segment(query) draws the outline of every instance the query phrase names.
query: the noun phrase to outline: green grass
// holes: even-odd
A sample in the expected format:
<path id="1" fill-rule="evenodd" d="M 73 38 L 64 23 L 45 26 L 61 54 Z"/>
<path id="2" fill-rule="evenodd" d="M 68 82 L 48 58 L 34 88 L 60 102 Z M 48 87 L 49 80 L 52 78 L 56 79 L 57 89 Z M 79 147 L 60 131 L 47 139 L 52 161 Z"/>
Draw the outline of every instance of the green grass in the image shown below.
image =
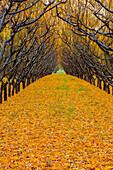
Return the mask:
<path id="1" fill-rule="evenodd" d="M 56 90 L 59 90 L 60 88 L 61 87 L 56 87 Z"/>
<path id="2" fill-rule="evenodd" d="M 69 110 L 68 108 L 69 113 L 72 113 L 74 109 L 71 104 L 70 105 Z"/>
<path id="3" fill-rule="evenodd" d="M 69 80 L 78 81 L 76 79 L 72 77 L 68 77 Z"/>
<path id="4" fill-rule="evenodd" d="M 67 90 L 68 92 L 69 88 L 68 85 L 64 85 L 61 87 L 56 87 L 56 90 Z"/>
<path id="5" fill-rule="evenodd" d="M 78 88 L 74 88 L 75 91 L 88 91 L 88 89 L 83 87 L 80 88 L 76 89 Z"/>
<path id="6" fill-rule="evenodd" d="M 64 85 L 62 88 L 62 90 L 67 90 L 68 92 L 69 88 L 68 85 Z"/>
<path id="7" fill-rule="evenodd" d="M 64 82 L 68 82 L 67 81 L 64 77 L 63 80 Z"/>

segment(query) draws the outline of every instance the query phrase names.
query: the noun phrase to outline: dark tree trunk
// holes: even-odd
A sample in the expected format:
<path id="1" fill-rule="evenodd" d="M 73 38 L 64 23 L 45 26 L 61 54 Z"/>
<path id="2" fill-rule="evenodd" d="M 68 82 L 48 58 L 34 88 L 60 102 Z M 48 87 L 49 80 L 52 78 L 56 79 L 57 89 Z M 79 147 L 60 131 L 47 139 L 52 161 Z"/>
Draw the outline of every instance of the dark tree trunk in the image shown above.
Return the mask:
<path id="1" fill-rule="evenodd" d="M 18 93 L 18 88 L 17 81 L 15 86 L 16 92 L 17 95 Z"/>
<path id="2" fill-rule="evenodd" d="M 20 92 L 20 81 L 18 84 L 18 92 Z"/>
<path id="3" fill-rule="evenodd" d="M 106 91 L 106 81 L 104 79 L 103 83 L 104 82 L 103 90 Z"/>
<path id="4" fill-rule="evenodd" d="M 29 86 L 30 82 L 30 77 L 27 77 L 27 86 Z"/>
<path id="5" fill-rule="evenodd" d="M 8 97 L 11 97 L 11 84 L 9 80 L 8 92 Z"/>
<path id="6" fill-rule="evenodd" d="M 83 75 L 81 75 L 80 78 L 83 79 Z"/>
<path id="7" fill-rule="evenodd" d="M 102 89 L 101 82 L 102 82 L 99 78 L 99 88 Z"/>
<path id="8" fill-rule="evenodd" d="M 14 91 L 15 85 L 13 80 L 12 85 L 12 96 L 14 96 Z"/>
<path id="9" fill-rule="evenodd" d="M 22 83 L 23 89 L 25 89 L 25 80 L 23 80 Z"/>
<path id="10" fill-rule="evenodd" d="M 93 79 L 93 84 L 95 87 L 95 79 Z"/>
<path id="11" fill-rule="evenodd" d="M 32 77 L 32 84 L 34 81 L 34 77 Z"/>
<path id="12" fill-rule="evenodd" d="M 7 101 L 7 83 L 4 88 L 4 101 Z"/>
<path id="13" fill-rule="evenodd" d="M 2 90 L 1 88 L 0 95 L 0 103 L 2 103 Z"/>
<path id="14" fill-rule="evenodd" d="M 108 94 L 110 94 L 110 85 L 108 83 Z"/>
<path id="15" fill-rule="evenodd" d="M 84 79 L 86 82 L 86 76 L 85 74 Z"/>
<path id="16" fill-rule="evenodd" d="M 97 78 L 97 87 L 99 87 L 99 78 Z"/>
<path id="17" fill-rule="evenodd" d="M 92 84 L 92 78 L 90 76 L 89 79 L 90 84 Z"/>

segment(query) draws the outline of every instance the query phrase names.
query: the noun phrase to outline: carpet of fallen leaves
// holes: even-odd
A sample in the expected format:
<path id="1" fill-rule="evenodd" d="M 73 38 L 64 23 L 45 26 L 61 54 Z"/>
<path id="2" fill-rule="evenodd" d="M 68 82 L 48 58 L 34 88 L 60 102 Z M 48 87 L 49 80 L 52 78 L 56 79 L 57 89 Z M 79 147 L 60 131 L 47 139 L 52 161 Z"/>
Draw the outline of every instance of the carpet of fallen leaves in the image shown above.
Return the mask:
<path id="1" fill-rule="evenodd" d="M 60 170 L 76 169 L 85 170 L 109 170 L 113 169 L 113 96 L 109 95 L 105 92 L 83 80 L 64 74 L 54 74 L 40 79 L 27 87 L 16 95 L 7 99 L 9 100 L 0 105 L 0 169 L 14 169 L 18 170 L 26 169 L 33 170 L 38 169 L 47 170 L 51 169 Z"/>

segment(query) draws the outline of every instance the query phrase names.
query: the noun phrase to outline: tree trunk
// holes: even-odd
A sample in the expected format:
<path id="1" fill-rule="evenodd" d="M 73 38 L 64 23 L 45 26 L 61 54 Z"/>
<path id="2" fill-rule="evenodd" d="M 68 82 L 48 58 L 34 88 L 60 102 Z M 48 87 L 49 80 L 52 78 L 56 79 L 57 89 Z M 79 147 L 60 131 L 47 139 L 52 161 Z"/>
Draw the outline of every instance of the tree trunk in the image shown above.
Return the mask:
<path id="1" fill-rule="evenodd" d="M 104 84 L 103 89 L 105 92 L 106 90 L 106 81 L 103 81 Z"/>
<path id="2" fill-rule="evenodd" d="M 8 92 L 8 97 L 11 97 L 11 84 L 9 80 Z"/>
<path id="3" fill-rule="evenodd" d="M 4 101 L 7 101 L 7 83 L 4 88 Z"/>
<path id="4" fill-rule="evenodd" d="M 0 103 L 2 103 L 2 90 L 1 88 L 0 95 Z"/>
<path id="5" fill-rule="evenodd" d="M 110 94 L 110 87 L 108 83 L 108 94 Z"/>
<path id="6" fill-rule="evenodd" d="M 29 86 L 30 82 L 30 77 L 27 77 L 27 86 Z"/>
<path id="7" fill-rule="evenodd" d="M 90 84 L 92 84 L 92 78 L 90 76 L 89 79 Z"/>
<path id="8" fill-rule="evenodd" d="M 99 88 L 102 89 L 101 82 L 100 78 L 99 81 Z"/>
<path id="9" fill-rule="evenodd" d="M 20 81 L 17 86 L 18 88 L 18 93 L 20 90 Z"/>
<path id="10" fill-rule="evenodd" d="M 12 96 L 14 96 L 14 89 L 15 87 L 14 82 L 13 80 L 12 87 Z"/>
<path id="11" fill-rule="evenodd" d="M 34 81 L 34 77 L 32 77 L 32 84 Z"/>
<path id="12" fill-rule="evenodd" d="M 95 87 L 95 79 L 93 79 L 93 84 Z"/>
<path id="13" fill-rule="evenodd" d="M 22 83 L 23 89 L 25 89 L 25 80 L 23 80 Z"/>
<path id="14" fill-rule="evenodd" d="M 18 86 L 16 81 L 16 87 L 15 85 L 16 90 L 16 94 L 18 94 Z"/>

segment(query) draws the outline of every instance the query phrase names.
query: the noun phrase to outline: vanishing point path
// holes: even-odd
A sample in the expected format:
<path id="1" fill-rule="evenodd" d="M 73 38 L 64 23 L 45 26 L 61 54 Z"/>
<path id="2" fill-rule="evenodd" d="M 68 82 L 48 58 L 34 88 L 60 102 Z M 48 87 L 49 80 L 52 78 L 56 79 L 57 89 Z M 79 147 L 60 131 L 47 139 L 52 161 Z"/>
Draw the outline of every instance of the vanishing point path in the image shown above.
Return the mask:
<path id="1" fill-rule="evenodd" d="M 72 169 L 89 170 L 111 170 L 113 167 L 113 96 L 109 95 L 105 92 L 83 80 L 64 74 L 54 74 L 40 79 L 30 85 L 13 97 L 9 98 L 7 101 L 0 105 L 0 170 L 10 169 L 21 170 L 26 169 L 33 170 L 37 169 L 46 170 L 52 169 L 59 170 L 68 170 Z"/>

